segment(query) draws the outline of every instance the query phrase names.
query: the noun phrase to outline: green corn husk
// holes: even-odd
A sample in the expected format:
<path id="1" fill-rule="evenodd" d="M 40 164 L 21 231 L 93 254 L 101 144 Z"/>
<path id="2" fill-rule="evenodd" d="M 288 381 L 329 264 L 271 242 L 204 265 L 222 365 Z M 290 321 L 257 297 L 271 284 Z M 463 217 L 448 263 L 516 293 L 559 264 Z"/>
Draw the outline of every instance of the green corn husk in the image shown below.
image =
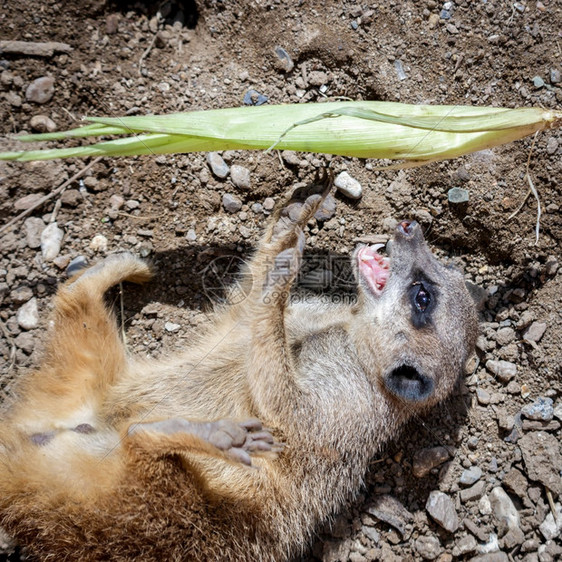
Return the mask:
<path id="1" fill-rule="evenodd" d="M 541 130 L 558 127 L 562 124 L 562 112 L 537 108 L 510 109 L 487 107 L 411 105 L 389 102 L 357 101 L 232 108 L 163 115 L 132 116 L 112 118 L 100 117 L 86 118 L 91 124 L 68 131 L 15 137 L 23 141 L 61 140 L 68 138 L 128 135 L 120 138 L 80 147 L 0 153 L 0 160 L 40 160 L 58 158 L 96 156 L 123 156 L 237 149 L 275 149 L 332 154 L 355 157 L 412 161 L 417 164 L 452 158 L 517 140 Z"/>

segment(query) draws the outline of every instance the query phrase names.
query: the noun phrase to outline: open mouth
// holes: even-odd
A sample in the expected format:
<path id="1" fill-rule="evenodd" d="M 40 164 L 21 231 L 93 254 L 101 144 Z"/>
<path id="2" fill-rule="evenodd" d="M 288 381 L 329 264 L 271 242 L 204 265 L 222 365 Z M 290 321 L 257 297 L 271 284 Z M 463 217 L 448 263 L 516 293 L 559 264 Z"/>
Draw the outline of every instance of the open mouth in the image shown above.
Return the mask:
<path id="1" fill-rule="evenodd" d="M 370 246 L 365 246 L 359 249 L 357 254 L 358 266 L 359 271 L 371 290 L 376 295 L 381 295 L 390 274 L 390 258 L 379 254 L 378 251 L 386 246 L 383 244 L 375 244 Z"/>

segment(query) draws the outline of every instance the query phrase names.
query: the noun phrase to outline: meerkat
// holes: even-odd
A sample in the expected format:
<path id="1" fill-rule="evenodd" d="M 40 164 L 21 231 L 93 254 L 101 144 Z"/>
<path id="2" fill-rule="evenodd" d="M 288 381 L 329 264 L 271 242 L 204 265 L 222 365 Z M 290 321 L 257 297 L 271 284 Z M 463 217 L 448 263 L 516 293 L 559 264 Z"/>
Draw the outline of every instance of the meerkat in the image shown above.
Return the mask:
<path id="1" fill-rule="evenodd" d="M 474 345 L 477 327 L 475 307 L 460 270 L 441 264 L 430 252 L 418 223 L 404 219 L 395 229 L 389 258 L 379 253 L 379 245 L 358 247 L 351 258 L 357 282 L 357 302 L 334 304 L 325 299 L 290 302 L 289 293 L 299 270 L 305 239 L 303 230 L 326 196 L 326 187 L 321 184 L 297 191 L 274 216 L 242 278 L 243 300 L 233 299 L 217 308 L 209 324 L 180 355 L 160 361 L 129 357 L 112 313 L 103 302 L 104 292 L 121 281 L 144 282 L 151 278 L 149 265 L 130 254 L 115 254 L 73 276 L 57 290 L 51 331 L 41 367 L 24 378 L 0 425 L 0 524 L 36 559 L 70 560 L 281 561 L 300 553 L 314 531 L 359 490 L 370 460 L 412 415 L 423 412 L 450 394 Z"/>

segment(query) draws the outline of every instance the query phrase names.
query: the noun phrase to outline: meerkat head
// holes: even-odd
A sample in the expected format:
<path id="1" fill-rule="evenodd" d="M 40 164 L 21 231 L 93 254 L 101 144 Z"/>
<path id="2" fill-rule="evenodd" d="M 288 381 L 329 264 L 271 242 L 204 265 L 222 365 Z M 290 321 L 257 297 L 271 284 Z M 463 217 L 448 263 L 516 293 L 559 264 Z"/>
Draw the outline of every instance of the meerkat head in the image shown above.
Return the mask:
<path id="1" fill-rule="evenodd" d="M 477 329 L 476 307 L 467 289 L 462 273 L 455 268 L 443 264 L 434 257 L 427 246 L 419 224 L 414 221 L 402 221 L 396 227 L 393 238 L 387 245 L 387 256 L 378 253 L 384 245 L 360 246 L 353 255 L 353 263 L 358 285 L 358 300 L 354 310 L 352 333 L 360 360 L 375 386 L 391 400 L 409 404 L 415 408 L 423 408 L 444 399 L 452 390 L 474 346 Z"/>

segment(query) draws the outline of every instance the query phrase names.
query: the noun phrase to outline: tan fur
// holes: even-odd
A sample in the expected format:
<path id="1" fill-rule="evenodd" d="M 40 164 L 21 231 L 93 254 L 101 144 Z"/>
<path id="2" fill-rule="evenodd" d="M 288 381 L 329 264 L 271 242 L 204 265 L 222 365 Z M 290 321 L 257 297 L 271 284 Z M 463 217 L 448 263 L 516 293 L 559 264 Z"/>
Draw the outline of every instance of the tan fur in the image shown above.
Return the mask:
<path id="1" fill-rule="evenodd" d="M 148 266 L 130 255 L 113 256 L 61 286 L 55 300 L 54 325 L 42 367 L 25 378 L 0 427 L 0 523 L 38 558 L 58 560 L 283 560 L 300 551 L 316 527 L 339 509 L 344 501 L 358 491 L 371 456 L 414 414 L 448 396 L 472 347 L 475 336 L 475 313 L 460 274 L 437 263 L 421 241 L 415 251 L 397 248 L 390 280 L 381 300 L 372 298 L 359 279 L 359 299 L 355 306 L 310 302 L 288 306 L 286 294 L 298 268 L 303 228 L 322 198 L 313 195 L 301 206 L 299 219 L 277 213 L 249 266 L 242 288 L 249 293 L 245 301 L 219 309 L 208 327 L 181 356 L 155 362 L 127 357 L 112 314 L 102 302 L 105 290 L 123 280 L 141 282 L 151 278 Z M 228 418 L 237 421 L 258 417 L 285 448 L 253 454 L 250 468 L 208 441 L 205 431 L 161 433 L 153 422 L 179 417 L 194 424 Z M 410 285 L 415 264 L 439 279 L 439 304 L 431 328 L 414 329 L 409 320 L 409 305 L 402 294 Z M 382 377 L 389 367 L 406 356 L 434 381 L 434 392 L 421 402 L 406 402 L 387 390 Z M 276 256 L 288 250 L 291 264 L 285 280 L 273 282 L 268 277 Z M 91 433 L 73 431 L 79 424 L 90 424 Z"/>

